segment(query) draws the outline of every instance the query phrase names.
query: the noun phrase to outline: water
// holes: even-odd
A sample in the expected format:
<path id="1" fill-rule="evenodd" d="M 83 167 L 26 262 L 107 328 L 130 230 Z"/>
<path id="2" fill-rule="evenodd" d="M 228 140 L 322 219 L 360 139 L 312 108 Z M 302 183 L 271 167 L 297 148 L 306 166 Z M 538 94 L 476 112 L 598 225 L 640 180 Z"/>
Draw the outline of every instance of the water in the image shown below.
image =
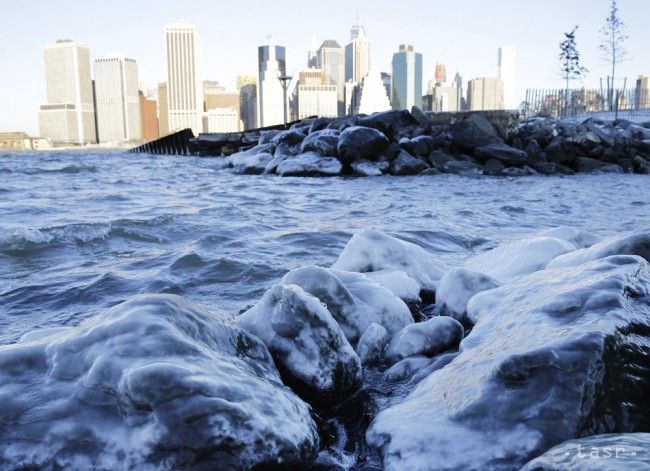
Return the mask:
<path id="1" fill-rule="evenodd" d="M 85 152 L 0 153 L 0 343 L 11 343 L 34 328 L 73 325 L 136 294 L 148 292 L 178 294 L 206 306 L 236 313 L 255 302 L 271 284 L 292 268 L 309 264 L 331 265 L 353 232 L 368 226 L 417 243 L 452 264 L 502 241 L 558 225 L 569 225 L 607 235 L 636 229 L 650 224 L 650 179 L 639 175 L 582 175 L 570 177 L 482 178 L 476 179 L 454 176 L 349 179 L 283 178 L 272 176 L 240 176 L 215 169 L 215 160 L 190 157 L 131 155 L 118 152 Z"/>

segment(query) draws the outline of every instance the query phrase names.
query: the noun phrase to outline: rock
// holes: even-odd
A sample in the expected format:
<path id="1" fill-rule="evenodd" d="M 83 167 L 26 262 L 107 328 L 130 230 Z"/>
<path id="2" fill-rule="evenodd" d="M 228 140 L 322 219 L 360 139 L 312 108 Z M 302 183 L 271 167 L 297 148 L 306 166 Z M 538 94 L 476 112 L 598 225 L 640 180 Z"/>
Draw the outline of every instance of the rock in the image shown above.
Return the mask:
<path id="1" fill-rule="evenodd" d="M 544 152 L 535 139 L 531 139 L 525 147 L 525 151 L 527 155 L 526 164 L 533 166 L 537 163 L 546 162 L 546 156 Z"/>
<path id="2" fill-rule="evenodd" d="M 647 429 L 650 417 L 646 399 L 650 391 L 650 371 L 647 367 L 647 350 L 650 343 L 650 308 L 644 298 L 650 294 L 650 268 L 646 260 L 633 256 L 613 256 L 577 267 L 539 271 L 517 279 L 502 287 L 480 293 L 471 299 L 468 314 L 476 316 L 477 322 L 470 334 L 462 341 L 459 354 L 449 363 L 420 382 L 406 398 L 379 413 L 366 433 L 368 443 L 381 452 L 385 470 L 429 469 L 434 456 L 436 469 L 456 470 L 479 469 L 517 469 L 553 446 L 578 436 Z"/>
<path id="3" fill-rule="evenodd" d="M 523 168 L 513 167 L 508 167 L 503 170 L 503 174 L 504 176 L 513 177 L 518 177 L 530 175 L 530 172 Z"/>
<path id="4" fill-rule="evenodd" d="M 441 171 L 444 170 L 444 167 L 447 162 L 455 160 L 452 156 L 442 151 L 437 150 L 430 153 L 428 157 L 428 161 L 432 166 Z"/>
<path id="5" fill-rule="evenodd" d="M 475 272 L 462 268 L 455 268 L 447 272 L 440 281 L 436 294 L 436 305 L 442 310 L 440 311 L 463 323 L 467 321 L 466 315 L 467 311 L 467 303 L 477 293 L 498 287 L 500 284 L 494 279 L 481 273 Z"/>
<path id="6" fill-rule="evenodd" d="M 279 163 L 275 172 L 281 176 L 333 176 L 340 175 L 342 168 L 341 162 L 337 159 L 333 157 L 326 157 L 314 152 L 307 152 L 297 156 L 288 158 Z"/>
<path id="7" fill-rule="evenodd" d="M 433 168 L 428 168 L 425 170 L 424 170 L 417 175 L 421 176 L 427 176 L 440 175 L 442 172 L 436 168 L 431 167 Z"/>
<path id="8" fill-rule="evenodd" d="M 405 151 L 401 151 L 395 160 L 391 161 L 390 168 L 392 174 L 398 176 L 416 175 L 430 167 L 422 160 L 414 157 Z"/>
<path id="9" fill-rule="evenodd" d="M 286 286 L 293 285 L 298 286 L 308 293 L 317 298 L 325 305 L 351 344 L 355 343 L 361 335 L 371 324 L 376 323 L 382 325 L 391 337 L 405 326 L 413 322 L 413 318 L 407 305 L 396 295 L 390 290 L 364 274 L 343 271 L 312 266 L 295 269 L 286 274 L 281 283 Z"/>
<path id="10" fill-rule="evenodd" d="M 445 173 L 449 173 L 461 175 L 472 176 L 477 176 L 483 174 L 483 169 L 478 165 L 474 163 L 467 161 L 456 161 L 452 160 L 445 163 L 443 171 Z"/>
<path id="11" fill-rule="evenodd" d="M 383 133 L 373 128 L 358 126 L 353 126 L 344 130 L 339 137 L 338 150 L 338 155 L 342 162 L 347 163 L 362 159 L 377 160 L 378 156 L 388 147 L 388 140 Z"/>
<path id="12" fill-rule="evenodd" d="M 374 162 L 366 160 L 360 160 L 352 163 L 351 166 L 353 171 L 356 175 L 363 176 L 380 176 L 389 169 L 390 163 L 386 161 L 380 161 Z"/>
<path id="13" fill-rule="evenodd" d="M 297 394 L 309 401 L 320 404 L 331 404 L 343 401 L 358 389 L 362 381 L 360 361 L 341 329 L 328 310 L 317 298 L 295 285 L 275 285 L 266 292 L 258 303 L 238 317 L 237 322 L 239 326 L 260 338 L 266 345 L 288 383 Z"/>
<path id="14" fill-rule="evenodd" d="M 410 140 L 412 149 L 414 155 L 421 157 L 427 157 L 433 150 L 435 145 L 434 140 L 431 136 L 425 135 L 414 137 L 414 138 Z"/>
<path id="15" fill-rule="evenodd" d="M 461 149 L 471 150 L 475 148 L 491 144 L 502 143 L 503 141 L 498 135 L 496 130 L 492 124 L 488 121 L 486 117 L 479 113 L 473 113 L 463 118 L 451 128 L 452 143 Z"/>
<path id="16" fill-rule="evenodd" d="M 411 110 L 411 114 L 417 123 L 423 126 L 428 126 L 432 124 L 430 119 L 428 117 L 420 108 L 416 106 L 412 106 Z"/>
<path id="17" fill-rule="evenodd" d="M 232 165 L 235 173 L 244 174 L 262 174 L 265 170 L 267 166 L 274 158 L 270 153 L 261 153 L 252 155 L 245 153 L 237 153 L 230 156 L 231 165 Z"/>
<path id="18" fill-rule="evenodd" d="M 311 124 L 309 130 L 309 134 L 326 129 L 327 129 L 330 124 L 333 120 L 332 118 L 321 117 L 317 117 Z"/>
<path id="19" fill-rule="evenodd" d="M 633 470 L 650 469 L 650 456 L 647 452 L 650 448 L 650 433 L 625 433 L 623 434 L 603 434 L 569 440 L 550 449 L 540 456 L 527 463 L 520 471 L 552 471 L 561 470 L 565 471 L 606 470 Z"/>
<path id="20" fill-rule="evenodd" d="M 580 131 L 582 132 L 577 132 L 568 138 L 567 142 L 574 144 L 578 146 L 587 153 L 594 149 L 601 144 L 601 140 L 596 133 L 589 131 Z"/>
<path id="21" fill-rule="evenodd" d="M 496 159 L 506 164 L 522 164 L 527 160 L 527 156 L 526 152 L 514 148 L 502 143 L 495 144 L 491 144 L 479 147 L 475 149 L 474 154 L 476 157 L 484 162 L 490 159 Z"/>
<path id="22" fill-rule="evenodd" d="M 650 174 L 650 162 L 642 157 L 637 155 L 633 158 L 634 168 L 637 173 L 646 174 Z"/>
<path id="23" fill-rule="evenodd" d="M 630 124 L 627 129 L 631 132 L 633 138 L 637 140 L 650 140 L 650 129 L 646 128 L 646 127 L 633 124 Z"/>
<path id="24" fill-rule="evenodd" d="M 277 134 L 272 138 L 271 143 L 277 146 L 282 143 L 284 143 L 290 146 L 295 146 L 300 145 L 305 138 L 306 137 L 304 133 L 298 130 L 290 129 L 291 130 L 282 131 Z"/>
<path id="25" fill-rule="evenodd" d="M 394 363 L 408 357 L 417 355 L 432 356 L 457 347 L 464 335 L 463 326 L 453 318 L 445 316 L 432 317 L 427 321 L 408 325 L 393 337 L 386 350 L 385 355 L 390 362 Z"/>
<path id="26" fill-rule="evenodd" d="M 408 383 L 404 386 L 407 390 L 413 387 L 419 382 L 427 377 L 435 371 L 444 367 L 459 354 L 456 352 L 447 352 L 433 357 L 429 357 L 422 355 L 410 356 L 396 363 L 383 373 L 383 377 L 384 381 L 391 382 L 403 382 L 408 379 Z"/>
<path id="27" fill-rule="evenodd" d="M 610 164 L 602 167 L 596 172 L 601 173 L 612 173 L 619 174 L 624 173 L 624 172 L 623 168 L 619 165 L 615 164 Z"/>
<path id="28" fill-rule="evenodd" d="M 408 303 L 421 302 L 420 295 L 420 284 L 408 276 L 404 271 L 398 270 L 382 270 L 378 271 L 366 272 L 365 275 L 369 277 L 384 287 L 388 289 L 401 299 Z"/>
<path id="29" fill-rule="evenodd" d="M 639 141 L 635 141 L 635 146 L 638 151 L 646 155 L 646 156 L 650 156 L 650 140 L 643 140 Z"/>
<path id="30" fill-rule="evenodd" d="M 575 159 L 574 166 L 575 170 L 579 172 L 592 172 L 603 168 L 607 166 L 607 163 L 602 162 L 588 157 L 578 157 Z"/>
<path id="31" fill-rule="evenodd" d="M 534 170 L 542 174 L 546 175 L 550 175 L 556 173 L 558 169 L 558 164 L 551 162 L 539 162 L 533 165 Z"/>
<path id="32" fill-rule="evenodd" d="M 559 136 L 554 138 L 551 142 L 545 149 L 545 153 L 549 161 L 559 164 L 567 163 L 571 162 L 575 159 L 576 155 L 574 146 L 567 142 L 566 138 Z"/>
<path id="33" fill-rule="evenodd" d="M 50 335 L 31 336 L 29 341 L 0 346 L 0 424 L 0 460 L 2 469 L 187 469 L 197 467 L 242 470 L 255 467 L 280 466 L 305 467 L 318 453 L 319 439 L 308 405 L 282 384 L 269 352 L 260 340 L 234 326 L 231 316 L 206 311 L 174 295 L 147 295 L 135 297 L 77 325 Z"/>
<path id="34" fill-rule="evenodd" d="M 272 130 L 268 131 L 262 131 L 260 132 L 260 136 L 258 141 L 258 145 L 270 144 L 273 140 L 281 131 L 277 130 Z"/>
<path id="35" fill-rule="evenodd" d="M 556 128 L 556 121 L 548 118 L 534 117 L 536 118 L 531 118 L 519 124 L 517 130 L 517 134 L 524 142 L 528 143 L 533 140 L 542 147 L 546 147 L 550 143 L 552 139 L 558 135 Z"/>
<path id="36" fill-rule="evenodd" d="M 389 110 L 382 112 L 378 112 L 366 117 L 361 117 L 357 120 L 359 125 L 374 128 L 380 131 L 386 136 L 395 140 L 397 139 L 400 131 L 404 128 L 411 126 L 415 127 L 418 123 L 408 110 Z"/>
<path id="37" fill-rule="evenodd" d="M 586 248 L 603 241 L 602 237 L 593 233 L 567 226 L 559 226 L 544 230 L 538 233 L 537 236 L 554 238 L 564 240 L 574 245 L 577 249 Z"/>
<path id="38" fill-rule="evenodd" d="M 323 129 L 325 130 L 316 131 L 310 134 L 301 142 L 300 153 L 304 153 L 310 151 L 316 152 L 324 156 L 337 156 L 337 149 L 340 135 L 339 131 L 330 129 Z"/>
<path id="39" fill-rule="evenodd" d="M 503 164 L 500 160 L 494 159 L 489 159 L 484 166 L 484 174 L 492 176 L 501 176 L 505 168 Z"/>
<path id="40" fill-rule="evenodd" d="M 376 363 L 383 358 L 383 352 L 390 338 L 389 334 L 384 327 L 377 323 L 373 323 L 368 327 L 360 338 L 357 345 L 356 351 L 363 365 Z"/>
<path id="41" fill-rule="evenodd" d="M 446 265 L 438 260 L 431 254 L 419 246 L 390 236 L 375 230 L 365 229 L 354 235 L 346 245 L 333 267 L 340 270 L 354 271 L 363 273 L 384 270 L 394 271 L 399 270 L 404 272 L 419 284 L 421 289 L 435 291 L 438 282 L 447 270 Z"/>

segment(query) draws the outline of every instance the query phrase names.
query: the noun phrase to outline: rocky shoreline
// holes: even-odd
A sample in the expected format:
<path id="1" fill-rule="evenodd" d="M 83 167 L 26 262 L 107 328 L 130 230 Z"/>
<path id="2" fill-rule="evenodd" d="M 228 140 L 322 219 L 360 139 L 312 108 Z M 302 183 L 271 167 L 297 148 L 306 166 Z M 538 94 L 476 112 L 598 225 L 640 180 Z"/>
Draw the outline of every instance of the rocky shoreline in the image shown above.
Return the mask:
<path id="1" fill-rule="evenodd" d="M 444 173 L 467 175 L 511 176 L 563 174 L 570 175 L 579 172 L 650 174 L 650 122 L 639 125 L 623 120 L 613 122 L 590 119 L 578 124 L 571 121 L 537 117 L 522 122 L 490 119 L 489 113 L 476 112 L 460 114 L 446 123 L 434 120 L 416 107 L 411 111 L 393 110 L 366 116 L 361 115 L 338 118 L 317 118 L 293 124 L 289 130 L 262 131 L 255 146 L 223 158 L 219 164 L 242 174 L 276 174 L 282 176 L 327 176 L 434 175 Z M 199 155 L 209 155 L 210 141 L 200 137 L 196 141 Z"/>

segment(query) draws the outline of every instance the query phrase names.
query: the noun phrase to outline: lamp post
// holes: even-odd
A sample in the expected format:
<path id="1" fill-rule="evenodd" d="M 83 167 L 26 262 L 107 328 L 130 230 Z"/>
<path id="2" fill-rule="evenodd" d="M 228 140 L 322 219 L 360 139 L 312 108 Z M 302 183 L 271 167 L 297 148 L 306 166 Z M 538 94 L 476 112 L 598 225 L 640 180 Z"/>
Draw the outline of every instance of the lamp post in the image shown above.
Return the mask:
<path id="1" fill-rule="evenodd" d="M 283 90 L 283 96 L 284 126 L 286 129 L 287 121 L 287 90 L 290 82 L 293 76 L 283 75 L 278 75 L 278 79 L 281 83 Z"/>

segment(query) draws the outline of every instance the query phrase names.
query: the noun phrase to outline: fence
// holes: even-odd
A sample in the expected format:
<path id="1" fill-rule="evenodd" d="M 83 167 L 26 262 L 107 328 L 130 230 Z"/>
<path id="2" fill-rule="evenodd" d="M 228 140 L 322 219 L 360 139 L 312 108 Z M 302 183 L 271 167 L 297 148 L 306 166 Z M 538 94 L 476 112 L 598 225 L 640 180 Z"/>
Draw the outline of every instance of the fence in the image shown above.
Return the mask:
<path id="1" fill-rule="evenodd" d="M 523 117 L 540 116 L 546 116 L 556 118 L 565 118 L 579 120 L 591 117 L 598 117 L 604 119 L 625 119 L 635 122 L 650 121 L 650 90 L 642 89 L 614 90 L 608 94 L 608 90 L 588 89 L 528 89 L 522 108 Z"/>

